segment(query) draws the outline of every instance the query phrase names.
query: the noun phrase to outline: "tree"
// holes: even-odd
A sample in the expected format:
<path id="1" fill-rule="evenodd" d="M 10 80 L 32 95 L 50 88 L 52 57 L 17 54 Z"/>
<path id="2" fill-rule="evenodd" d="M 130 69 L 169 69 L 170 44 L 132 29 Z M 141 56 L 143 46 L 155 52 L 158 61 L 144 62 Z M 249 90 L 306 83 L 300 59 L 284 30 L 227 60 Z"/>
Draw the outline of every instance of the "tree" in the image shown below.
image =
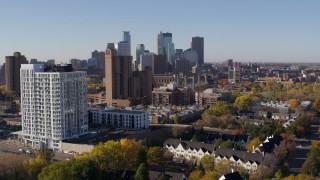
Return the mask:
<path id="1" fill-rule="evenodd" d="M 51 162 L 53 157 L 54 157 L 55 154 L 53 150 L 48 148 L 39 148 L 41 149 L 37 150 L 36 155 L 38 155 L 44 159 L 49 163 Z"/>
<path id="2" fill-rule="evenodd" d="M 135 175 L 135 180 L 149 180 L 149 172 L 145 163 L 141 163 L 138 168 Z"/>
<path id="3" fill-rule="evenodd" d="M 229 140 L 225 141 L 223 141 L 220 146 L 221 148 L 232 149 L 233 147 L 233 145 L 231 141 Z"/>
<path id="4" fill-rule="evenodd" d="M 29 161 L 25 161 L 24 166 L 25 170 L 27 174 L 30 179 L 37 179 L 38 174 L 41 172 L 42 168 L 43 168 L 48 164 L 46 160 L 42 157 L 39 155 L 37 155 L 35 159 L 29 159 Z"/>
<path id="5" fill-rule="evenodd" d="M 320 112 L 320 97 L 317 97 L 313 104 L 313 109 L 317 111 L 318 112 Z"/>
<path id="6" fill-rule="evenodd" d="M 232 168 L 230 163 L 229 160 L 222 159 L 218 161 L 215 166 L 215 171 L 219 177 L 223 175 L 231 172 L 231 168 Z"/>
<path id="7" fill-rule="evenodd" d="M 307 158 L 302 167 L 300 172 L 304 174 L 310 175 L 314 177 L 319 176 L 320 170 L 320 162 L 318 157 L 314 154 L 313 154 Z"/>
<path id="8" fill-rule="evenodd" d="M 147 151 L 145 146 L 140 146 L 142 147 L 139 147 L 137 154 L 137 159 L 136 161 L 137 167 L 142 163 L 147 163 Z"/>
<path id="9" fill-rule="evenodd" d="M 200 170 L 196 170 L 192 172 L 191 172 L 188 178 L 188 180 L 198 180 L 202 178 L 202 174 Z"/>
<path id="10" fill-rule="evenodd" d="M 291 175 L 283 179 L 286 180 L 315 180 L 315 178 L 302 174 L 299 174 L 295 176 L 296 175 L 291 174 Z"/>
<path id="11" fill-rule="evenodd" d="M 211 115 L 209 116 L 213 115 L 218 116 L 225 115 L 229 113 L 228 110 L 230 110 L 230 106 L 229 106 L 230 104 L 228 102 L 224 101 L 217 101 L 215 105 L 212 106 L 203 113 L 203 115 Z"/>
<path id="12" fill-rule="evenodd" d="M 300 102 L 296 99 L 291 99 L 289 102 L 289 107 L 292 108 L 297 108 L 299 106 Z"/>
<path id="13" fill-rule="evenodd" d="M 173 117 L 173 121 L 176 125 L 177 124 L 181 123 L 178 115 L 176 114 L 175 113 Z"/>
<path id="14" fill-rule="evenodd" d="M 206 155 L 202 157 L 200 161 L 201 166 L 203 167 L 206 172 L 209 171 L 214 171 L 215 163 L 215 158 L 211 155 Z"/>
<path id="15" fill-rule="evenodd" d="M 247 144 L 246 149 L 247 151 L 252 152 L 253 152 L 254 149 L 253 148 L 259 147 L 257 146 L 261 144 L 260 138 L 258 137 L 256 137 L 253 139 Z"/>
<path id="16" fill-rule="evenodd" d="M 159 164 L 159 163 L 163 157 L 164 151 L 164 149 L 160 147 L 150 147 L 147 154 L 148 163 L 151 164 Z"/>
<path id="17" fill-rule="evenodd" d="M 211 180 L 218 179 L 218 176 L 216 172 L 212 171 L 206 171 L 205 175 L 202 177 L 202 180 Z"/>
<path id="18" fill-rule="evenodd" d="M 241 96 L 237 97 L 234 104 L 240 109 L 238 110 L 250 110 L 251 108 L 251 100 L 250 96 L 246 95 Z"/>

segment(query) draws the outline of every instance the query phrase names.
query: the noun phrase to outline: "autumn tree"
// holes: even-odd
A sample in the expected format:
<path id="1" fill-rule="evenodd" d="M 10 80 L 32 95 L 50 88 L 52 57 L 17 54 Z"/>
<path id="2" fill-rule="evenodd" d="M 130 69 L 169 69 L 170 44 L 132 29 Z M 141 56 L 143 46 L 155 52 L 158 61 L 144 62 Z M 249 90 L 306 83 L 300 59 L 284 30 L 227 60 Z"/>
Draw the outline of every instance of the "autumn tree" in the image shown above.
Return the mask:
<path id="1" fill-rule="evenodd" d="M 147 160 L 149 164 L 159 164 L 161 160 L 163 157 L 164 153 L 164 149 L 160 147 L 150 147 L 147 154 Z"/>
<path id="2" fill-rule="evenodd" d="M 189 176 L 188 175 L 188 180 L 198 180 L 202 178 L 202 172 L 200 170 L 196 170 L 192 172 L 191 172 Z"/>
<path id="3" fill-rule="evenodd" d="M 41 149 L 37 150 L 36 155 L 39 156 L 44 159 L 49 163 L 51 162 L 53 157 L 54 157 L 55 154 L 53 150 L 48 148 L 39 148 Z"/>
<path id="4" fill-rule="evenodd" d="M 200 161 L 201 166 L 203 167 L 205 171 L 214 171 L 215 163 L 215 158 L 211 155 L 206 155 L 202 157 Z"/>
<path id="5" fill-rule="evenodd" d="M 319 157 L 316 156 L 316 154 L 311 154 L 306 160 L 303 165 L 301 169 L 301 173 L 313 176 L 314 177 L 319 176 L 320 170 L 320 162 Z"/>
<path id="6" fill-rule="evenodd" d="M 38 174 L 39 174 L 44 167 L 47 166 L 48 162 L 44 158 L 39 155 L 37 155 L 35 159 L 30 158 L 29 161 L 25 161 L 24 163 L 24 167 L 25 171 L 30 179 L 37 179 Z"/>
<path id="7" fill-rule="evenodd" d="M 250 110 L 251 108 L 251 101 L 250 96 L 246 95 L 241 96 L 237 97 L 234 104 L 236 105 L 234 106 L 237 106 L 239 110 Z"/>
<path id="8" fill-rule="evenodd" d="M 230 163 L 229 160 L 222 159 L 218 161 L 215 165 L 215 172 L 217 173 L 218 177 L 223 176 L 221 175 L 227 174 L 231 172 L 231 168 L 232 168 Z"/>
<path id="9" fill-rule="evenodd" d="M 180 120 L 179 116 L 176 114 L 174 114 L 172 118 L 174 123 L 176 124 L 180 124 L 181 123 Z"/>
<path id="10" fill-rule="evenodd" d="M 300 102 L 296 99 L 291 99 L 289 102 L 289 107 L 292 108 L 297 108 L 299 106 Z"/>
<path id="11" fill-rule="evenodd" d="M 247 151 L 252 152 L 253 152 L 254 149 L 252 149 L 258 147 L 261 143 L 260 138 L 258 137 L 256 137 L 253 139 L 247 144 L 246 149 Z"/>

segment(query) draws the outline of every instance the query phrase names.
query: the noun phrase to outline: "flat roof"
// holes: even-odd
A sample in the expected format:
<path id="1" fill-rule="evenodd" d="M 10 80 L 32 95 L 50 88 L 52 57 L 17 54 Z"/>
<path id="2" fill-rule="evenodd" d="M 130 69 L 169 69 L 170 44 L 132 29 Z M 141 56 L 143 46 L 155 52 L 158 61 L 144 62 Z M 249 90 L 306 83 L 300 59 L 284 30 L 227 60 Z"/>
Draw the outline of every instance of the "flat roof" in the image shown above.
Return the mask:
<path id="1" fill-rule="evenodd" d="M 149 112 L 143 111 L 138 111 L 124 110 L 118 109 L 114 109 L 112 110 L 100 110 L 103 112 L 112 112 L 119 113 L 134 114 L 142 114 L 147 113 Z"/>

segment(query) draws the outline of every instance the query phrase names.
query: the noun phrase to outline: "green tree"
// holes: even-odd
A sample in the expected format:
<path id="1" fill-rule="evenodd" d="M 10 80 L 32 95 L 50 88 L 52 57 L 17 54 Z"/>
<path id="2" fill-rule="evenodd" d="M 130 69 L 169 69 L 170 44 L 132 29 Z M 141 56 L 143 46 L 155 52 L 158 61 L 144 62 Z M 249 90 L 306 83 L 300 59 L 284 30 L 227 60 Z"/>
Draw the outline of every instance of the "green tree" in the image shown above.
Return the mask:
<path id="1" fill-rule="evenodd" d="M 200 161 L 201 166 L 203 167 L 206 172 L 209 171 L 214 171 L 215 162 L 215 158 L 211 155 L 206 155 L 202 157 Z"/>
<path id="2" fill-rule="evenodd" d="M 137 154 L 137 158 L 136 163 L 137 163 L 137 167 L 142 163 L 147 163 L 147 150 L 145 146 L 140 146 L 142 147 L 139 147 Z"/>
<path id="3" fill-rule="evenodd" d="M 147 154 L 148 163 L 151 164 L 159 164 L 162 158 L 163 158 L 164 150 L 163 148 L 159 147 L 150 147 Z"/>
<path id="4" fill-rule="evenodd" d="M 145 163 L 141 163 L 138 168 L 135 175 L 135 180 L 149 180 L 149 172 Z"/>

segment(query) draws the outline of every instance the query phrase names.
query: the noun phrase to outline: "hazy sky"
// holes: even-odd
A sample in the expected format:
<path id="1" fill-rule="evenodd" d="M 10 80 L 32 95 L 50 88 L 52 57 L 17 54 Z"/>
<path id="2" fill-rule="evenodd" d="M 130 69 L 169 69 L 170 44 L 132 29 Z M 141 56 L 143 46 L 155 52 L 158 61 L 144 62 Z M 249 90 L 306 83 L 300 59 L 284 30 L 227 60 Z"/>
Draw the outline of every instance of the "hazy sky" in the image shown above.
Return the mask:
<path id="1" fill-rule="evenodd" d="M 90 59 L 92 50 L 104 51 L 108 42 L 119 42 L 122 38 L 122 31 L 130 31 L 131 37 L 132 54 L 134 57 L 136 44 L 141 43 L 145 44 L 146 49 L 156 53 L 156 36 L 160 31 L 173 33 L 174 48 L 189 49 L 192 36 L 203 36 L 205 41 L 205 62 L 220 62 L 226 59 L 232 58 L 237 61 L 320 62 L 320 0 L 270 0 L 266 1 L 252 0 L 195 0 L 87 0 L 12 0 L 0 2 L 0 60 L 2 64 L 6 55 L 12 55 L 14 51 L 19 51 L 26 56 L 28 60 L 35 57 L 39 60 L 56 59 L 56 62 L 67 62 L 70 58 Z"/>

